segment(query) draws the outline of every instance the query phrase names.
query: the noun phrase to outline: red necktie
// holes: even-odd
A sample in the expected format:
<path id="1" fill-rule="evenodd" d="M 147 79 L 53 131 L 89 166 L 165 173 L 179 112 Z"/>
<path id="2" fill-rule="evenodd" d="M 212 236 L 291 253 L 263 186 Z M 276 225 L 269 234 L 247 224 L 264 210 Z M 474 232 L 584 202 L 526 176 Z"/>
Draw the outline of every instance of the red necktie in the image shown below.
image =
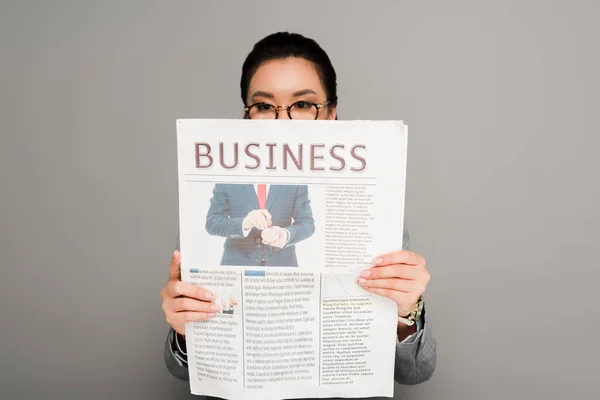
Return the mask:
<path id="1" fill-rule="evenodd" d="M 266 184 L 258 184 L 257 192 L 259 208 L 264 209 L 266 205 L 266 200 L 267 196 L 266 189 Z"/>

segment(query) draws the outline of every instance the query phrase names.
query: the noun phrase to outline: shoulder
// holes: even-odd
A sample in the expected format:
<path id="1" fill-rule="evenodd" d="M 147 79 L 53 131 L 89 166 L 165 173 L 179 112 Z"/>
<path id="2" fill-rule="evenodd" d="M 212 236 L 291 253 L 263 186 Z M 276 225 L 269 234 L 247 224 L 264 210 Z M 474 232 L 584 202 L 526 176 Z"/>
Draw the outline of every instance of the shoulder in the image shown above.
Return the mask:
<path id="1" fill-rule="evenodd" d="M 232 191 L 234 191 L 239 188 L 240 190 L 242 185 L 234 184 L 215 184 L 214 186 L 214 190 L 215 192 L 224 193 L 228 193 Z"/>
<path id="2" fill-rule="evenodd" d="M 296 185 L 292 186 L 294 190 L 298 193 L 299 193 L 303 194 L 308 192 L 308 185 Z"/>

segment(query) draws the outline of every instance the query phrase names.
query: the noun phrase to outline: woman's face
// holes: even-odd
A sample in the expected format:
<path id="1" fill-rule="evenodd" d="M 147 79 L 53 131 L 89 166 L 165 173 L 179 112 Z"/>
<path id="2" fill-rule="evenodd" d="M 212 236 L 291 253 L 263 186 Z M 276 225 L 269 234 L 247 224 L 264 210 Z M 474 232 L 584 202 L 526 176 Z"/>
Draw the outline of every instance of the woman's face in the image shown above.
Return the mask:
<path id="1" fill-rule="evenodd" d="M 299 119 L 311 119 L 315 118 L 300 118 L 300 116 L 310 115 L 312 107 L 306 103 L 326 103 L 327 96 L 313 63 L 301 58 L 289 58 L 269 61 L 261 65 L 252 77 L 249 85 L 247 105 L 250 106 L 256 103 L 265 103 L 272 106 L 287 106 L 300 101 L 305 103 L 300 103 L 295 109 Z M 336 115 L 335 106 L 325 105 L 318 112 L 318 120 L 335 119 Z M 259 113 L 257 119 L 261 114 L 266 115 L 270 106 L 262 106 L 253 110 Z M 283 109 L 279 109 L 278 119 L 289 119 L 288 113 Z"/>

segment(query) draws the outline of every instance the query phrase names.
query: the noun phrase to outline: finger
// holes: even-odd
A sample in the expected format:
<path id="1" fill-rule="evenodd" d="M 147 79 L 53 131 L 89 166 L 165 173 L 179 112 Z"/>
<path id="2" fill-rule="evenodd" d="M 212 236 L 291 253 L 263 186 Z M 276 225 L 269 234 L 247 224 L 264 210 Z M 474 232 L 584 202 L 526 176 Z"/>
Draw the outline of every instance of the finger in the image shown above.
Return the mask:
<path id="1" fill-rule="evenodd" d="M 264 209 L 260 209 L 261 213 L 265 216 L 267 225 L 268 227 L 272 226 L 272 217 L 268 210 Z"/>
<path id="2" fill-rule="evenodd" d="M 378 295 L 388 298 L 392 300 L 398 304 L 413 304 L 414 302 L 415 295 L 411 294 L 412 293 L 401 292 L 389 289 L 381 288 L 364 288 L 365 290 Z"/>
<path id="3" fill-rule="evenodd" d="M 266 219 L 271 219 L 271 215 L 269 211 L 266 209 L 259 209 L 260 213 L 264 215 Z"/>
<path id="4" fill-rule="evenodd" d="M 165 303 L 165 308 L 172 312 L 203 312 L 207 313 L 219 311 L 222 307 L 220 305 L 209 302 L 196 300 L 191 298 L 185 297 L 177 298 L 171 299 Z"/>
<path id="5" fill-rule="evenodd" d="M 169 280 L 171 281 L 180 280 L 181 275 L 180 270 L 180 252 L 176 250 L 175 250 L 172 255 L 171 262 L 169 268 Z"/>
<path id="6" fill-rule="evenodd" d="M 254 217 L 254 222 L 257 229 L 263 230 L 267 228 L 267 221 L 265 215 L 262 213 L 256 213 L 256 215 Z"/>
<path id="7" fill-rule="evenodd" d="M 285 243 L 286 236 L 285 232 L 281 231 L 278 237 L 277 236 L 276 242 L 279 247 L 283 246 L 284 241 Z"/>
<path id="8" fill-rule="evenodd" d="M 360 273 L 360 277 L 367 279 L 375 279 L 398 278 L 413 280 L 418 278 L 422 273 L 421 269 L 416 267 L 417 266 L 402 264 L 396 264 L 387 266 L 373 267 L 365 270 Z"/>
<path id="9" fill-rule="evenodd" d="M 424 291 L 424 287 L 416 281 L 412 280 L 406 280 L 393 278 L 391 279 L 382 279 L 368 280 L 363 278 L 359 278 L 358 284 L 364 288 L 377 288 L 388 289 L 408 293 L 413 293 L 420 292 Z"/>
<path id="10" fill-rule="evenodd" d="M 374 261 L 374 265 L 382 266 L 396 264 L 401 264 L 416 265 L 425 264 L 425 261 L 423 257 L 411 251 L 399 251 L 390 253 L 377 257 Z"/>
<path id="11" fill-rule="evenodd" d="M 251 225 L 258 229 L 263 229 L 262 226 L 263 226 L 261 222 L 264 218 L 261 214 L 255 213 L 257 214 L 253 214 L 250 220 Z"/>
<path id="12" fill-rule="evenodd" d="M 262 216 L 261 220 L 263 224 L 264 227 L 261 229 L 266 229 L 270 227 L 270 215 L 268 216 L 264 214 L 262 214 Z"/>
<path id="13" fill-rule="evenodd" d="M 255 227 L 256 227 L 256 223 L 257 219 L 255 214 L 253 213 L 251 213 L 247 218 L 247 222 L 250 226 Z"/>
<path id="14" fill-rule="evenodd" d="M 205 288 L 201 286 L 197 286 L 189 283 L 179 281 L 175 281 L 169 283 L 166 288 L 166 295 L 170 298 L 174 298 L 182 296 L 196 299 L 206 301 L 210 301 L 214 299 L 215 295 Z"/>
<path id="15" fill-rule="evenodd" d="M 262 216 L 257 219 L 257 227 L 259 230 L 263 230 L 267 228 L 268 227 L 266 222 L 266 218 L 263 217 L 265 216 Z"/>

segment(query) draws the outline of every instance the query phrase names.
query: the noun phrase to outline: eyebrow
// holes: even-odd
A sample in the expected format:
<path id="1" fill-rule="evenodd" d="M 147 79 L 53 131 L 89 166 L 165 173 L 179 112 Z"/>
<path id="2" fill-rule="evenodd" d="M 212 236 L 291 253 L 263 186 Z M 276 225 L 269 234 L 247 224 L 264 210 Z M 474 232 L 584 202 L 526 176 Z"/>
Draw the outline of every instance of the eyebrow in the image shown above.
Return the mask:
<path id="1" fill-rule="evenodd" d="M 252 96 L 252 99 L 254 99 L 257 97 L 264 97 L 272 99 L 275 96 L 271 93 L 262 91 L 256 91 L 258 92 L 254 92 Z"/>
<path id="2" fill-rule="evenodd" d="M 263 91 L 257 91 L 252 94 L 252 99 L 254 99 L 257 97 L 263 97 L 267 98 L 272 99 L 275 97 L 272 93 Z M 293 93 L 292 96 L 294 98 L 303 96 L 309 94 L 317 94 L 314 90 L 310 89 L 304 89 Z"/>
<path id="3" fill-rule="evenodd" d="M 292 97 L 298 97 L 309 94 L 317 94 L 316 92 L 311 89 L 303 89 L 305 90 L 298 91 L 293 94 Z"/>

